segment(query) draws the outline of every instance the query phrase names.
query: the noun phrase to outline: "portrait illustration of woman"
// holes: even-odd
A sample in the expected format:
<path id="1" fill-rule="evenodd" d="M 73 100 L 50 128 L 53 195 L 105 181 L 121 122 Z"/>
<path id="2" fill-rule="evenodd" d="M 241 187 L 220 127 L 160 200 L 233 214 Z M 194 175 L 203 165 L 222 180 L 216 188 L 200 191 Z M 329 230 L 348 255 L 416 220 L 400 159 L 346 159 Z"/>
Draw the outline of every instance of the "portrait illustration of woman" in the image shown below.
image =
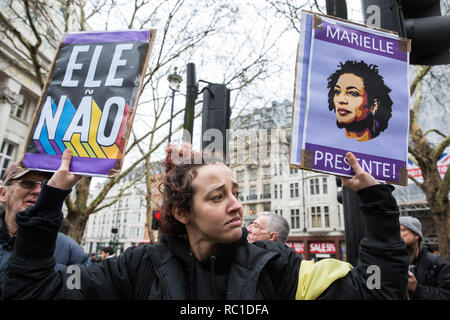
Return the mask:
<path id="1" fill-rule="evenodd" d="M 360 141 L 367 141 L 375 138 L 388 127 L 388 122 L 392 115 L 392 101 L 389 95 L 390 89 L 384 82 L 383 78 L 378 72 L 378 67 L 375 65 L 369 65 L 362 61 L 358 62 L 349 60 L 344 63 L 340 62 L 339 67 L 333 74 L 328 77 L 328 106 L 330 111 L 334 111 L 337 119 L 336 123 L 339 128 L 344 128 L 346 137 Z"/>

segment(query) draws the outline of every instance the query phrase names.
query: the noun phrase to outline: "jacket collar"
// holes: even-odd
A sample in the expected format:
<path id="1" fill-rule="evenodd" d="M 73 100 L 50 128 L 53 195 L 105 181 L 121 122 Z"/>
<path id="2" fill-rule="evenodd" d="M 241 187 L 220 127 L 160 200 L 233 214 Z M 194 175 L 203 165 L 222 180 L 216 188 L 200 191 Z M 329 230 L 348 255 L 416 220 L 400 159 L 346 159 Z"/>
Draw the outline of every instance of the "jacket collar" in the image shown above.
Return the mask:
<path id="1" fill-rule="evenodd" d="M 232 243 L 221 245 L 220 249 L 210 257 L 198 261 L 194 255 L 190 250 L 188 240 L 186 235 L 174 235 L 166 234 L 161 237 L 161 242 L 166 245 L 167 245 L 171 252 L 185 265 L 190 265 L 193 261 L 193 260 L 198 262 L 204 267 L 209 267 L 211 263 L 211 257 L 214 256 L 215 265 L 222 269 L 224 268 L 228 268 L 233 256 L 235 255 L 235 252 L 238 247 L 247 243 L 247 237 L 248 233 L 246 229 L 242 227 L 242 234 L 240 239 Z"/>

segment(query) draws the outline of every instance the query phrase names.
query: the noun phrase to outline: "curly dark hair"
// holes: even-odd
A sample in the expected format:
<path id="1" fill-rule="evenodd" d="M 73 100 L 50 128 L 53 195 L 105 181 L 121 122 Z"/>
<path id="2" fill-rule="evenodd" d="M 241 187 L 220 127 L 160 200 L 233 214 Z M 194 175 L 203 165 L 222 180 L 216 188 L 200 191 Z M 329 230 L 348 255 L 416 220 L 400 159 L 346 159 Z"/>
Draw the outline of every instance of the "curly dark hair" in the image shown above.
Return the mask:
<path id="1" fill-rule="evenodd" d="M 163 202 L 160 221 L 160 232 L 168 234 L 175 234 L 177 235 L 186 233 L 185 226 L 174 217 L 173 212 L 173 208 L 180 208 L 190 213 L 192 206 L 192 202 L 195 191 L 192 186 L 192 182 L 197 175 L 197 170 L 204 165 L 219 163 L 225 164 L 220 153 L 209 153 L 204 151 L 200 152 L 194 152 L 189 145 L 184 145 L 181 149 L 174 146 L 169 145 L 166 151 L 166 158 L 164 162 L 165 172 L 163 181 L 159 187 L 160 191 L 163 195 Z M 174 159 L 173 155 L 179 155 L 183 159 Z"/>
<path id="2" fill-rule="evenodd" d="M 376 137 L 388 127 L 388 122 L 392 115 L 392 108 L 393 102 L 389 96 L 390 88 L 385 85 L 383 77 L 379 74 L 377 66 L 372 64 L 368 65 L 363 61 L 358 62 L 353 60 L 349 60 L 344 63 L 340 62 L 336 71 L 328 77 L 327 89 L 329 89 L 328 94 L 328 107 L 330 111 L 334 111 L 335 107 L 334 102 L 334 88 L 339 78 L 343 74 L 350 73 L 362 78 L 368 95 L 368 106 L 372 105 L 376 99 L 378 102 L 378 108 L 374 116 L 376 123 L 375 132 L 372 132 L 372 138 Z"/>

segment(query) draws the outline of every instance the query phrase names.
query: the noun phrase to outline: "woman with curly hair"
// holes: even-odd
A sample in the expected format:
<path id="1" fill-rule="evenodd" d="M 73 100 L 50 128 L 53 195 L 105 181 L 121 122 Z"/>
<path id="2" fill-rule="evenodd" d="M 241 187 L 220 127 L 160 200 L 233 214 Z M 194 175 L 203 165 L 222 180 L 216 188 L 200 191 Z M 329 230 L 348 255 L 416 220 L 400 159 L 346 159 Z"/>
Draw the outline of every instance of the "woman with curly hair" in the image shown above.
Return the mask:
<path id="1" fill-rule="evenodd" d="M 247 229 L 242 228 L 243 209 L 238 197 L 239 187 L 230 168 L 213 156 L 206 158 L 204 153 L 194 152 L 185 144 L 181 149 L 169 145 L 165 162 L 165 174 L 162 187 L 163 197 L 161 240 L 159 244 L 129 248 L 119 256 L 86 267 L 78 266 L 79 286 L 73 286 L 72 272 L 53 271 L 52 253 L 56 236 L 63 217 L 61 210 L 63 201 L 79 178 L 69 172 L 71 157 L 70 149 L 65 151 L 61 167 L 43 187 L 36 205 L 17 215 L 18 231 L 15 249 L 4 278 L 4 299 L 193 299 L 197 300 L 216 299 L 224 300 L 299 299 L 401 299 L 406 291 L 408 260 L 405 247 L 399 233 L 398 209 L 390 186 L 380 184 L 370 175 L 362 170 L 353 154 L 348 153 L 347 158 L 356 175 L 351 178 L 343 178 L 344 184 L 358 193 L 362 201 L 361 207 L 367 223 L 367 238 L 362 241 L 358 265 L 353 267 L 346 262 L 333 259 L 325 259 L 318 262 L 302 260 L 292 249 L 281 243 L 265 241 L 247 242 Z M 373 265 L 378 266 L 380 274 L 374 288 L 371 278 Z"/>
<path id="2" fill-rule="evenodd" d="M 391 89 L 386 86 L 382 77 L 378 72 L 378 67 L 375 65 L 368 65 L 364 62 L 350 61 L 346 61 L 344 64 L 340 63 L 338 68 L 328 79 L 328 106 L 330 111 L 334 111 L 337 119 L 336 123 L 339 128 L 344 128 L 346 137 L 355 139 L 358 141 L 367 141 L 376 137 L 388 127 L 388 122 L 392 115 L 392 106 L 393 102 L 389 96 Z"/>

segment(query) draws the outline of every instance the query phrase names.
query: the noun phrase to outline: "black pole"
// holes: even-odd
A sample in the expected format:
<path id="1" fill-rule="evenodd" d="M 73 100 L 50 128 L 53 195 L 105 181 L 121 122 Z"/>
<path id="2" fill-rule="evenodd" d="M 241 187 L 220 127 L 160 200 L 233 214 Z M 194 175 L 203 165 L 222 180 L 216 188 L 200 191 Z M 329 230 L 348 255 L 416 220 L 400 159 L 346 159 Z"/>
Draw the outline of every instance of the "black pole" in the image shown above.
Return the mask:
<path id="1" fill-rule="evenodd" d="M 326 5 L 327 15 L 329 15 L 345 19 L 347 19 L 347 11 L 346 0 L 326 0 Z"/>
<path id="2" fill-rule="evenodd" d="M 184 129 L 183 136 L 183 142 L 187 142 L 192 144 L 193 131 L 193 127 L 195 107 L 195 101 L 197 97 L 198 93 L 198 89 L 196 81 L 195 64 L 193 63 L 188 63 L 187 65 L 186 98 L 186 102 L 184 122 L 183 129 Z"/>
<path id="3" fill-rule="evenodd" d="M 210 141 L 204 140 L 206 131 L 210 129 L 216 129 L 220 131 L 222 142 L 221 150 L 216 150 L 223 154 L 225 158 L 227 154 L 229 141 L 228 142 L 227 132 L 229 128 L 231 112 L 230 105 L 230 89 L 227 88 L 225 84 L 221 84 L 209 83 L 209 85 L 203 89 L 202 126 L 202 141 L 201 139 L 202 149 L 205 149 L 208 145 Z"/>
<path id="4" fill-rule="evenodd" d="M 170 143 L 171 142 L 172 126 L 173 113 L 174 105 L 175 89 L 174 91 L 171 87 L 172 92 L 172 96 L 171 111 L 170 115 L 169 130 L 168 142 Z"/>
<path id="5" fill-rule="evenodd" d="M 359 246 L 361 241 L 365 235 L 365 224 L 363 220 L 363 217 L 359 209 L 360 200 L 356 192 L 344 186 L 342 187 L 343 199 L 343 204 L 345 225 L 346 247 L 347 260 L 350 264 L 355 265 L 357 264 L 359 251 Z M 345 0 L 327 0 L 326 3 L 327 14 L 340 18 L 347 19 L 347 9 Z"/>

